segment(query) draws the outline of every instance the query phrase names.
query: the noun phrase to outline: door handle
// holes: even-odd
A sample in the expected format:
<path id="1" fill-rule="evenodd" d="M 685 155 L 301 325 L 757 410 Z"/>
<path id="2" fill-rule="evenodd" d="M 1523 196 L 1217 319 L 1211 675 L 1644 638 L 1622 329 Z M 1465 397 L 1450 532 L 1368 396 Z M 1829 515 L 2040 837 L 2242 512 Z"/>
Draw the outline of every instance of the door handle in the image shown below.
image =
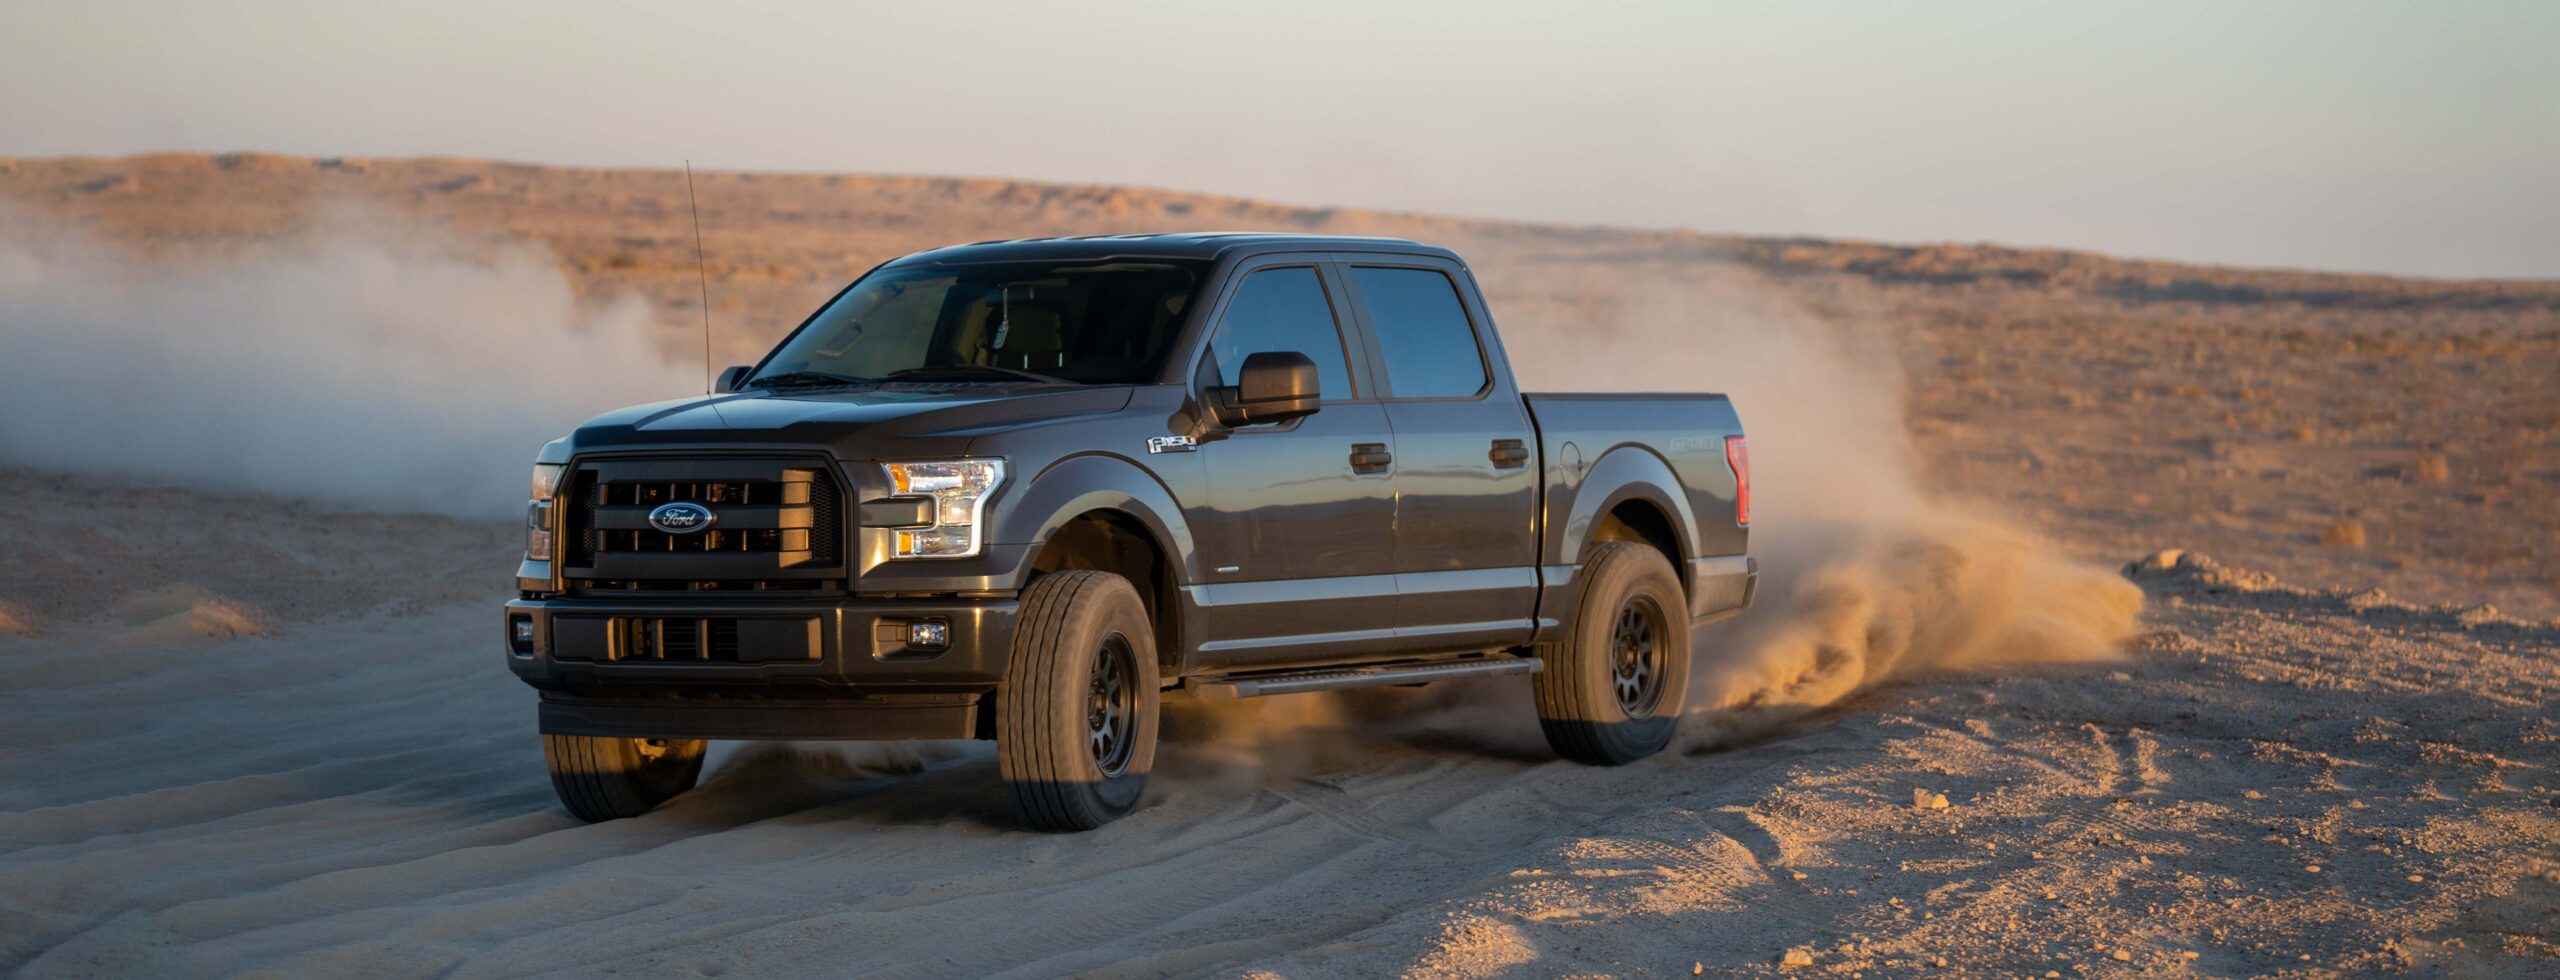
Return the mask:
<path id="1" fill-rule="evenodd" d="M 1492 442 L 1488 457 L 1497 468 L 1515 468 L 1525 465 L 1531 454 L 1520 439 L 1497 439 Z"/>
<path id="2" fill-rule="evenodd" d="M 1352 446 L 1349 461 L 1355 473 L 1374 473 L 1386 471 L 1392 463 L 1392 456 L 1383 443 L 1359 443 Z"/>

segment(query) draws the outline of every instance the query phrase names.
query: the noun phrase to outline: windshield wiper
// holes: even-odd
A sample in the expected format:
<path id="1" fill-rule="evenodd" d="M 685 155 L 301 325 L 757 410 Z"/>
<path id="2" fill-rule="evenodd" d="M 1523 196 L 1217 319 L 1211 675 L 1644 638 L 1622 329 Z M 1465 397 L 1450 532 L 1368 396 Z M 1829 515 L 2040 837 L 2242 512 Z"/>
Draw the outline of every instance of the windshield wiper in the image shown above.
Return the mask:
<path id="1" fill-rule="evenodd" d="M 1069 379 L 1030 371 L 996 366 L 959 363 L 908 368 L 891 372 L 882 380 L 956 380 L 970 376 L 1008 378 L 1041 383 L 1074 385 L 1081 383 Z"/>
<path id="2" fill-rule="evenodd" d="M 747 386 L 753 388 L 768 388 L 860 384 L 875 383 L 870 379 L 812 371 L 792 371 L 759 377 L 747 382 Z"/>

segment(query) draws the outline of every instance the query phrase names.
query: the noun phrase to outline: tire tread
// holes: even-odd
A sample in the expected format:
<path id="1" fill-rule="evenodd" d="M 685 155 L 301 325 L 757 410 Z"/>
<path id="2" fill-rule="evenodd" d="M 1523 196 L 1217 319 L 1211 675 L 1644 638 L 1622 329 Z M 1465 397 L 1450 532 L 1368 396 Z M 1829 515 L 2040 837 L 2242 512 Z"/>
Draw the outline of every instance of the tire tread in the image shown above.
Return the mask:
<path id="1" fill-rule="evenodd" d="M 1583 567 L 1576 603 L 1575 627 L 1566 640 L 1539 644 L 1536 653 L 1547 665 L 1532 682 L 1540 727 L 1551 747 L 1563 758 L 1591 765 L 1621 765 L 1655 754 L 1660 746 L 1640 749 L 1612 736 L 1611 725 L 1624 723 L 1600 715 L 1596 705 L 1615 713 L 1614 690 L 1594 689 L 1595 679 L 1584 667 L 1584 659 L 1603 652 L 1581 649 L 1586 629 L 1597 615 L 1614 623 L 1621 595 L 1635 581 L 1657 570 L 1669 574 L 1668 561 L 1649 545 L 1612 540 L 1594 545 Z M 1686 685 L 1686 663 L 1664 682 Z M 1664 692 L 1676 704 L 1679 691 Z"/>
<path id="2" fill-rule="evenodd" d="M 673 791 L 662 794 L 647 784 L 641 769 L 642 764 L 623 739 L 545 734 L 543 738 L 546 763 L 557 797 L 573 816 L 590 823 L 637 816 L 691 787 L 698 777 L 702 754 L 698 742 L 685 748 L 692 756 L 681 764 L 690 766 L 675 777 Z"/>
<path id="3" fill-rule="evenodd" d="M 998 764 L 1009 797 L 1027 826 L 1043 830 L 1079 830 L 1095 828 L 1115 817 L 1075 785 L 1074 775 L 1082 772 L 1090 760 L 1068 753 L 1069 744 L 1043 730 L 1041 712 L 1062 695 L 1061 685 L 1084 685 L 1084 672 L 1065 670 L 1077 614 L 1091 603 L 1110 600 L 1115 587 L 1135 603 L 1135 591 L 1122 578 L 1105 572 L 1074 569 L 1044 575 L 1023 592 L 1003 688 L 999 692 Z M 1146 677 L 1131 677 L 1131 683 L 1150 683 Z M 1152 651 L 1142 651 L 1142 660 L 1152 657 Z"/>

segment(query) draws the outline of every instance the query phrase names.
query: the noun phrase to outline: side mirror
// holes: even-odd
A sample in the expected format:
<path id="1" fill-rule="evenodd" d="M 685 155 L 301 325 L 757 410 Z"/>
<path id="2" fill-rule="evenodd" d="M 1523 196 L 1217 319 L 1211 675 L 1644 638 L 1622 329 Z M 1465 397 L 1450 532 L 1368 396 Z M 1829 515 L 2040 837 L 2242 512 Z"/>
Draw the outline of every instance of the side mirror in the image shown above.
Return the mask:
<path id="1" fill-rule="evenodd" d="M 733 392 L 741 390 L 740 386 L 746 379 L 752 370 L 750 365 L 738 365 L 725 368 L 719 376 L 715 392 Z"/>
<path id="2" fill-rule="evenodd" d="M 1320 407 L 1320 381 L 1313 360 L 1298 352 L 1268 351 L 1250 354 L 1240 368 L 1237 385 L 1212 387 L 1209 392 L 1210 405 L 1219 423 L 1231 428 L 1288 421 L 1315 413 Z"/>

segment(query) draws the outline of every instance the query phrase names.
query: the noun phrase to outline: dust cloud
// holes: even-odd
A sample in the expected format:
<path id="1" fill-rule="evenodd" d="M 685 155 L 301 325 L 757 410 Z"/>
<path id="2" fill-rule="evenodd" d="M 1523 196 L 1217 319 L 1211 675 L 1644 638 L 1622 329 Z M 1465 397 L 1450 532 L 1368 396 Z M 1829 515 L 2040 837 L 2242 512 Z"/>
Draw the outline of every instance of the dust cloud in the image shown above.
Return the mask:
<path id="1" fill-rule="evenodd" d="M 1896 677 L 2005 664 L 2080 661 L 2112 656 L 2136 629 L 2142 593 L 2113 572 L 2074 561 L 2053 543 L 1998 517 L 1931 495 L 1921 486 L 1902 416 L 1902 368 L 1883 320 L 1855 307 L 1817 313 L 1790 302 L 1745 273 L 1623 285 L 1629 302 L 1598 328 L 1506 332 L 1513 363 L 1530 389 L 1723 391 L 1733 395 L 1750 436 L 1754 478 L 1753 553 L 1762 560 L 1762 590 L 1753 612 L 1700 634 L 1681 743 L 1693 751 L 1746 739 Z"/>
<path id="2" fill-rule="evenodd" d="M 522 244 L 480 250 L 382 215 L 340 207 L 269 245 L 214 254 L 138 255 L 14 214 L 0 214 L 0 463 L 280 494 L 369 510 L 495 516 L 518 508 L 534 450 L 599 410 L 699 391 L 693 367 L 668 365 L 649 336 L 650 312 L 635 298 L 583 305 L 546 251 Z"/>

